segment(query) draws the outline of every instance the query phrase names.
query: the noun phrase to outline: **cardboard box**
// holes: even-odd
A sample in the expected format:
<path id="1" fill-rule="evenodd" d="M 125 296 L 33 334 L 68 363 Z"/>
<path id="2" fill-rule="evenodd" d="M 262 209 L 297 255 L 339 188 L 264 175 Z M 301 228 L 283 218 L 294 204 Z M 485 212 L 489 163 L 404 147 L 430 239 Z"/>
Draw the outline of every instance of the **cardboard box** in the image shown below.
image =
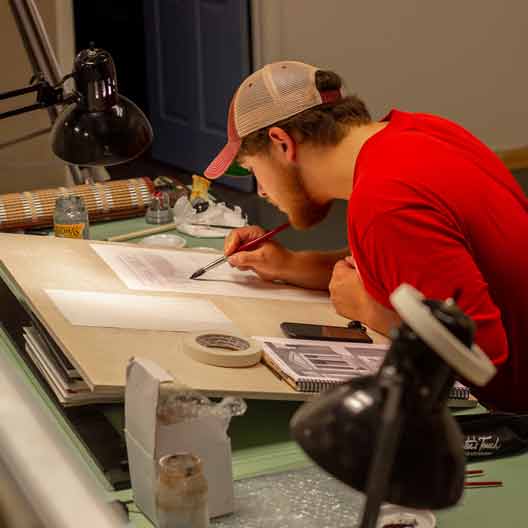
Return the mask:
<path id="1" fill-rule="evenodd" d="M 208 485 L 208 503 L 210 518 L 233 512 L 234 504 L 232 465 L 230 440 L 225 430 L 225 422 L 221 417 L 211 416 L 197 418 L 163 426 L 157 415 L 161 384 L 174 382 L 174 378 L 155 363 L 146 359 L 137 358 L 131 360 L 127 368 L 127 382 L 125 394 L 125 431 L 131 478 L 136 504 L 149 519 L 156 524 L 156 505 L 155 496 L 158 472 L 158 461 L 163 456 L 180 452 L 189 452 L 199 457 L 202 461 Z"/>

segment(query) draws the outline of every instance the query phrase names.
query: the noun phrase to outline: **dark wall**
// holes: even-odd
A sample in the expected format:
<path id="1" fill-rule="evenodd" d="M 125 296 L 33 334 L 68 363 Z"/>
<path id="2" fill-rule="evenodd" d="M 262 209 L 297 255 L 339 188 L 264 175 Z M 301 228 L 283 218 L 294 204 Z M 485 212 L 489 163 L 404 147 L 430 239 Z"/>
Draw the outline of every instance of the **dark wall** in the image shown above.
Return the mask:
<path id="1" fill-rule="evenodd" d="M 526 195 L 528 196 L 528 168 L 523 168 L 525 169 L 519 169 L 512 171 L 512 173 L 516 178 L 519 183 L 523 189 Z"/>
<path id="2" fill-rule="evenodd" d="M 144 30 L 143 13 L 143 0 L 74 0 L 74 18 L 76 37 L 76 51 L 89 47 L 92 41 L 96 47 L 105 49 L 110 52 L 114 60 L 116 67 L 119 92 L 126 96 L 134 102 L 148 114 L 146 87 Z"/>

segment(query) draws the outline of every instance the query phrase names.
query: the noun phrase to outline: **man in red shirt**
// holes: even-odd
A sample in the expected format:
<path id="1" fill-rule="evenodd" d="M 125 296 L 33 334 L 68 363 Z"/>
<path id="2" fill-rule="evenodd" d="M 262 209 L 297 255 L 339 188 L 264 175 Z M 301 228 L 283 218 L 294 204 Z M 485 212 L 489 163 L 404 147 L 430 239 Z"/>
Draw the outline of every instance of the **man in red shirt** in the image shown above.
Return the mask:
<path id="1" fill-rule="evenodd" d="M 410 283 L 429 298 L 444 299 L 459 291 L 458 304 L 477 324 L 476 341 L 499 369 L 496 377 L 478 394 L 484 402 L 505 410 L 528 412 L 528 286 L 528 200 L 500 159 L 474 136 L 453 122 L 432 115 L 408 113 L 394 110 L 380 122 L 372 121 L 364 103 L 355 96 L 344 97 L 339 76 L 299 62 L 277 62 L 265 67 L 244 80 L 231 101 L 228 120 L 228 144 L 204 172 L 208 178 L 220 177 L 235 158 L 256 176 L 259 193 L 287 214 L 294 228 L 304 229 L 323 219 L 333 199 L 348 199 L 348 250 L 330 252 L 290 251 L 271 240 L 253 251 L 232 254 L 228 262 L 241 269 L 251 269 L 266 280 L 281 280 L 306 288 L 329 289 L 336 311 L 346 317 L 360 320 L 386 334 L 400 320 L 390 305 L 389 295 L 402 282 Z M 226 241 L 225 250 L 229 256 L 240 244 L 264 233 L 257 225 L 235 230 Z"/>

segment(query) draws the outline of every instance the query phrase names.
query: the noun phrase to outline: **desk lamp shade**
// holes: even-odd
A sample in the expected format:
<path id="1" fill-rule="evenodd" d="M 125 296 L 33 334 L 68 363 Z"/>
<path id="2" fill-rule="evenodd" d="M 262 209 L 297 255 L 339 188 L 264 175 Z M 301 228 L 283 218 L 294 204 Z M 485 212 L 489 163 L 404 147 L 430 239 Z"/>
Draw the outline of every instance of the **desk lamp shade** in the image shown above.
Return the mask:
<path id="1" fill-rule="evenodd" d="M 421 294 L 407 285 L 401 285 L 390 298 L 404 322 L 393 335 L 393 342 L 378 375 L 356 378 L 328 392 L 320 398 L 301 407 L 293 417 L 291 427 L 294 438 L 315 462 L 340 480 L 360 491 L 370 492 L 369 480 L 374 458 L 380 454 L 381 447 L 388 450 L 386 464 L 377 465 L 387 472 L 383 495 L 380 499 L 407 507 L 440 509 L 454 505 L 462 495 L 465 463 L 462 434 L 447 407 L 447 399 L 454 380 L 453 369 L 473 384 L 484 385 L 493 376 L 495 369 L 489 360 L 476 345 L 472 345 L 474 330 L 473 322 L 450 300 L 444 302 L 425 300 Z M 387 428 L 387 416 L 392 422 L 391 428 Z M 379 443 L 383 431 L 386 439 Z M 391 393 L 398 396 L 391 401 Z"/>
<path id="2" fill-rule="evenodd" d="M 79 53 L 75 59 L 73 77 L 75 81 L 76 91 L 73 101 L 57 118 L 52 129 L 52 149 L 57 156 L 68 163 L 87 166 L 103 165 L 108 166 L 126 162 L 138 156 L 145 151 L 152 141 L 153 134 L 152 129 L 145 115 L 136 105 L 126 98 L 118 94 L 115 68 L 112 58 L 109 53 L 102 49 L 90 48 Z"/>

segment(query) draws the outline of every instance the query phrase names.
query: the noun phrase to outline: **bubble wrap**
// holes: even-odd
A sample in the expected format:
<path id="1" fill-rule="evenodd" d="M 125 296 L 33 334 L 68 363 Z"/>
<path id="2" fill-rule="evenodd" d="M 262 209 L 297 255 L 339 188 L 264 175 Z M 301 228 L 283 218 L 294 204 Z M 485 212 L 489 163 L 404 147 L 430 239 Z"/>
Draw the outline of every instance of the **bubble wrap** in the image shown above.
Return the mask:
<path id="1" fill-rule="evenodd" d="M 210 528 L 350 528 L 357 525 L 362 510 L 363 496 L 325 473 L 316 466 L 306 469 L 247 479 L 235 482 L 235 514 L 212 520 Z"/>

